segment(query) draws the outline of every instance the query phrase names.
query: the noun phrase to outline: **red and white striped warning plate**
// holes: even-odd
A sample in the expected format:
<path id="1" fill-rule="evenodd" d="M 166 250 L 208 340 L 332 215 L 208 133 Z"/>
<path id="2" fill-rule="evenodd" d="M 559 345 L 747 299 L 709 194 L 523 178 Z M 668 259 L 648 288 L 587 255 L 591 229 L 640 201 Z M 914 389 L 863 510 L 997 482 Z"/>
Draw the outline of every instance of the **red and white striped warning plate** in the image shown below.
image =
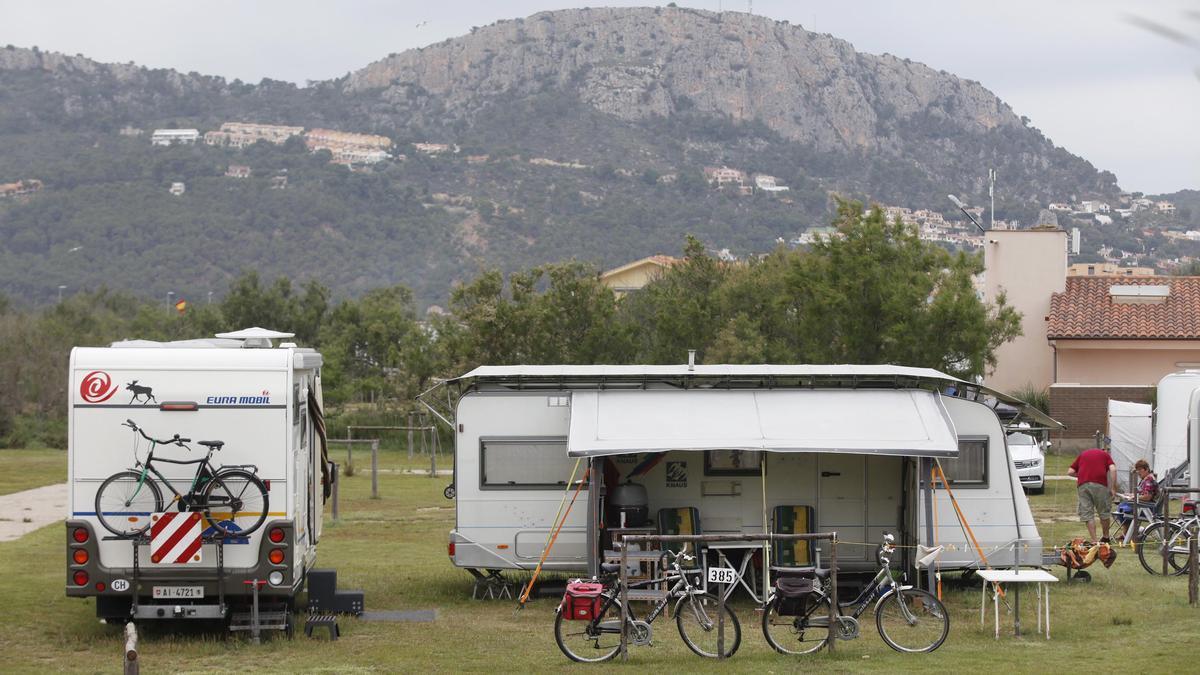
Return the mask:
<path id="1" fill-rule="evenodd" d="M 152 514 L 151 535 L 150 539 L 151 559 L 152 563 L 193 563 L 201 561 L 201 514 L 194 512 L 166 512 Z"/>

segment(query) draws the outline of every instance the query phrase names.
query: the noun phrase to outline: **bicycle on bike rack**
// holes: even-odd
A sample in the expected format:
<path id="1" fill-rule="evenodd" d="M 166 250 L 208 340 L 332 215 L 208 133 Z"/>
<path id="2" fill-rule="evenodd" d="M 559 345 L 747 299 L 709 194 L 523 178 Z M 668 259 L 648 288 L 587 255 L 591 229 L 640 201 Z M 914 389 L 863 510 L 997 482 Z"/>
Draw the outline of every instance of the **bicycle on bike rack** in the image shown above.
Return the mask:
<path id="1" fill-rule="evenodd" d="M 135 468 L 111 475 L 100 485 L 95 498 L 96 516 L 106 529 L 119 537 L 138 537 L 151 526 L 150 514 L 164 511 L 163 495 L 158 483 L 165 485 L 173 495 L 170 505 L 181 511 L 198 511 L 223 536 L 244 536 L 258 529 L 266 519 L 268 508 L 268 489 L 256 475 L 257 469 L 254 465 L 234 465 L 214 467 L 211 461 L 214 453 L 223 447 L 224 441 L 196 441 L 207 448 L 207 453 L 202 459 L 178 460 L 154 456 L 157 446 L 175 445 L 191 451 L 187 443 L 193 442 L 176 434 L 169 439 L 156 439 L 149 436 L 130 419 L 122 425 L 127 426 L 151 443 L 145 461 L 138 461 L 135 442 Z M 156 463 L 183 465 L 196 464 L 196 471 L 186 491 L 182 492 L 155 467 Z M 237 525 L 238 518 L 253 520 L 248 526 Z"/>
<path id="2" fill-rule="evenodd" d="M 697 655 L 708 658 L 730 657 L 739 649 L 742 629 L 730 606 L 725 606 L 725 633 L 723 654 L 718 654 L 718 599 L 693 584 L 688 575 L 700 574 L 700 569 L 683 569 L 681 564 L 695 560 L 695 556 L 666 550 L 661 558 L 671 567 L 662 577 L 630 583 L 627 592 L 629 599 L 650 599 L 658 601 L 644 619 L 637 619 L 632 606 L 628 608 L 627 631 L 629 643 L 638 646 L 650 645 L 652 640 L 652 624 L 674 599 L 672 613 L 679 633 L 686 646 Z M 585 599 L 590 604 L 583 613 L 586 619 L 577 619 L 578 614 L 569 610 L 572 603 L 570 589 L 557 609 L 554 629 L 556 644 L 569 659 L 581 662 L 602 662 L 613 658 L 620 650 L 622 611 L 619 588 L 619 565 L 603 564 L 604 574 L 593 580 L 603 587 L 595 597 Z M 660 584 L 672 584 L 667 591 L 648 588 Z"/>
<path id="3" fill-rule="evenodd" d="M 949 616 L 943 604 L 932 593 L 907 585 L 898 585 L 892 577 L 890 565 L 894 536 L 887 532 L 876 554 L 881 567 L 873 579 L 854 600 L 838 604 L 834 616 L 837 640 L 851 640 L 860 635 L 859 619 L 873 603 L 876 627 L 883 641 L 897 651 L 914 653 L 933 652 L 943 643 L 949 633 Z M 807 593 L 788 594 L 786 587 L 780 590 L 780 581 L 763 607 L 762 626 L 766 640 L 776 651 L 786 654 L 805 654 L 817 651 L 827 643 L 832 600 L 828 569 L 811 568 L 794 576 L 812 580 Z"/>

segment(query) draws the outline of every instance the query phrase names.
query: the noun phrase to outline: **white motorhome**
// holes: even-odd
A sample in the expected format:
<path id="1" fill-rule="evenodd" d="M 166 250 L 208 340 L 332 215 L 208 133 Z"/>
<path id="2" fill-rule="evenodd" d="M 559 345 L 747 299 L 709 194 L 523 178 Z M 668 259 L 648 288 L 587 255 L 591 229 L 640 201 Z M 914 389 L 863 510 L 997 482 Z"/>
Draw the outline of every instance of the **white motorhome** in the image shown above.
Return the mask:
<path id="1" fill-rule="evenodd" d="M 1023 418 L 1040 427 L 1059 427 L 1056 422 L 1012 399 L 933 370 L 892 366 L 667 365 L 663 366 L 484 366 L 448 382 L 456 434 L 455 479 L 456 521 L 447 547 L 453 564 L 473 572 L 535 568 L 542 555 L 565 495 L 590 467 L 589 477 L 546 559 L 546 569 L 596 572 L 614 515 L 605 497 L 632 474 L 645 491 L 649 517 L 666 508 L 695 507 L 704 533 L 760 533 L 769 528 L 775 507 L 789 505 L 811 508 L 811 531 L 838 531 L 838 564 L 847 570 L 871 568 L 873 550 L 884 531 L 897 532 L 905 545 L 946 545 L 938 562 L 941 570 L 1042 563 L 1042 542 L 1007 448 L 1005 433 L 993 407 L 1001 400 L 1017 406 Z M 945 469 L 951 489 L 980 548 L 969 542 L 945 488 L 926 479 L 937 462 Z M 913 548 L 904 548 L 908 568 L 915 564 Z"/>
<path id="2" fill-rule="evenodd" d="M 248 601 L 251 581 L 260 580 L 262 601 L 292 603 L 315 561 L 329 477 L 321 412 L 321 354 L 287 342 L 274 348 L 270 340 L 292 335 L 250 328 L 213 339 L 172 342 L 126 341 L 104 348 L 76 347 L 70 355 L 68 464 L 69 506 L 66 523 L 66 595 L 74 597 L 95 597 L 97 615 L 105 619 L 224 618 Z M 116 536 L 97 520 L 97 489 L 107 477 L 145 462 L 149 443 L 123 424 L 129 419 L 153 438 L 191 438 L 190 450 L 177 445 L 158 445 L 154 456 L 183 461 L 203 458 L 207 451 L 200 440 L 224 441 L 211 457 L 213 466 L 249 465 L 267 489 L 266 520 L 247 536 L 223 536 L 210 522 L 203 522 L 201 548 L 185 562 L 154 562 L 147 536 Z M 186 493 L 197 471 L 194 464 L 157 463 L 153 464 L 179 493 Z M 187 510 L 166 485 L 160 485 L 167 510 Z M 127 519 L 151 518 L 151 513 L 128 513 Z M 244 514 L 253 522 L 258 514 Z"/>
<path id="3" fill-rule="evenodd" d="M 1200 370 L 1184 370 L 1164 376 L 1158 383 L 1154 416 L 1153 455 L 1151 461 L 1153 470 L 1160 476 L 1188 460 L 1188 432 L 1189 404 L 1194 393 L 1200 389 Z"/>

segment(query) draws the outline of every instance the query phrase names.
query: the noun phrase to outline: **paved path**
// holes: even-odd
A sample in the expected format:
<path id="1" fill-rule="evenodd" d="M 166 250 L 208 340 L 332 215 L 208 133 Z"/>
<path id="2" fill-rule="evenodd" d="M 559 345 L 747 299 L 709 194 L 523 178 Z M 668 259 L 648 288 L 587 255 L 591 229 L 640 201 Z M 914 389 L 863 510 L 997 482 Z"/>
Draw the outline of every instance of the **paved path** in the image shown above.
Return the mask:
<path id="1" fill-rule="evenodd" d="M 0 542 L 15 540 L 35 530 L 64 519 L 67 511 L 68 488 L 66 483 L 62 483 L 0 496 Z"/>

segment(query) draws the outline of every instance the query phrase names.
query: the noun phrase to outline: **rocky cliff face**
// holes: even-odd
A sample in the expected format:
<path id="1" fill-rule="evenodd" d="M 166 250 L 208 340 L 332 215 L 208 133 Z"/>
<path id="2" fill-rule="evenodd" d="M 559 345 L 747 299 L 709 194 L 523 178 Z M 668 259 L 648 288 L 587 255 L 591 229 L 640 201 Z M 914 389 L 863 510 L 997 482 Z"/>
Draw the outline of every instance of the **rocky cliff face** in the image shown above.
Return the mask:
<path id="1" fill-rule="evenodd" d="M 631 121 L 672 114 L 684 109 L 726 116 L 734 120 L 758 120 L 788 139 L 808 144 L 820 151 L 898 150 L 904 139 L 887 131 L 895 123 L 917 115 L 940 117 L 965 133 L 978 134 L 1004 127 L 1019 129 L 1024 125 L 1008 106 L 981 86 L 903 59 L 858 53 L 845 41 L 765 18 L 742 13 L 716 13 L 682 8 L 556 10 L 475 30 L 471 35 L 388 57 L 352 74 L 343 86 L 348 94 L 372 94 L 401 105 L 414 96 L 436 96 L 450 115 L 471 119 L 496 96 L 537 92 L 549 87 L 571 91 L 594 109 Z"/>

